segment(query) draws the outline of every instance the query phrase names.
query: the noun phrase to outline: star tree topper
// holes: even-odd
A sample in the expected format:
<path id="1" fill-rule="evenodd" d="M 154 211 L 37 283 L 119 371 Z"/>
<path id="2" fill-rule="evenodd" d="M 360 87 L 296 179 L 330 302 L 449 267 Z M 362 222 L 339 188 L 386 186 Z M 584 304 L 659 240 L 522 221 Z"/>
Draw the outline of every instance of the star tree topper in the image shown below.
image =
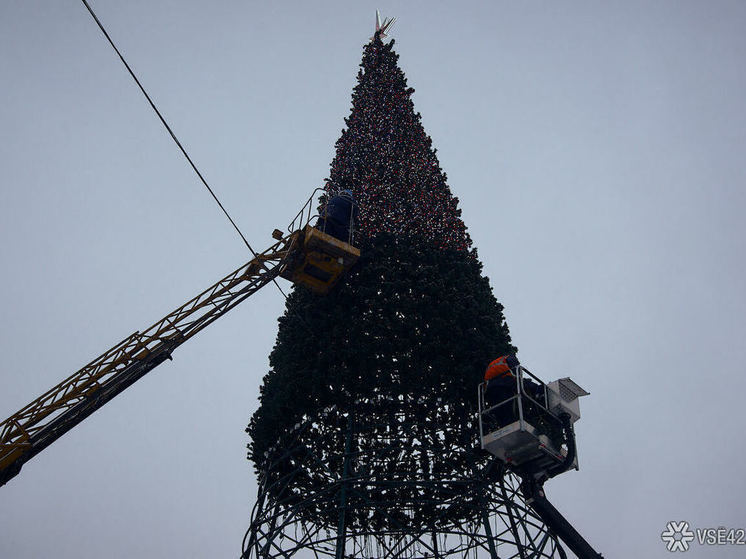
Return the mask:
<path id="1" fill-rule="evenodd" d="M 395 18 L 384 18 L 383 22 L 381 22 L 380 14 L 378 10 L 376 10 L 376 19 L 375 34 L 371 37 L 371 41 L 373 41 L 376 35 L 380 35 L 381 39 L 387 38 L 389 32 L 395 21 Z"/>

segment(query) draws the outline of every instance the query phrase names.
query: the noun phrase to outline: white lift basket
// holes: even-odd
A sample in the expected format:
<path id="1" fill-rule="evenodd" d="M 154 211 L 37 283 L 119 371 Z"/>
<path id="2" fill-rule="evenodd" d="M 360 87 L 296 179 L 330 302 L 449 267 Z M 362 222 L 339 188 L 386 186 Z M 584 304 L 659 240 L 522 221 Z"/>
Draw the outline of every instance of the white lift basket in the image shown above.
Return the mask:
<path id="1" fill-rule="evenodd" d="M 507 464 L 518 466 L 530 466 L 532 470 L 546 468 L 564 461 L 569 447 L 568 435 L 560 418 L 561 413 L 569 414 L 571 424 L 576 422 L 580 417 L 578 398 L 589 394 L 570 379 L 564 378 L 545 384 L 521 365 L 514 369 L 513 384 L 507 383 L 497 390 L 487 390 L 487 383 L 480 384 L 478 391 L 480 436 L 481 447 Z M 577 453 L 571 467 L 577 468 Z M 575 437 L 570 428 L 569 436 Z M 497 401 L 489 401 L 497 396 Z"/>

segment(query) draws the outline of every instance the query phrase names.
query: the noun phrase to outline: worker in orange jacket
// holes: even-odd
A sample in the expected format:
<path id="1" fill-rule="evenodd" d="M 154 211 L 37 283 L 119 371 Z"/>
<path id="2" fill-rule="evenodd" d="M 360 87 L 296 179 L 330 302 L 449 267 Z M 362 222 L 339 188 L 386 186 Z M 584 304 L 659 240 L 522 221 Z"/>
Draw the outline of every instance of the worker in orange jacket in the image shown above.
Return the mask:
<path id="1" fill-rule="evenodd" d="M 499 357 L 491 362 L 488 366 L 485 372 L 484 380 L 488 382 L 496 378 L 500 378 L 505 377 L 510 378 L 514 377 L 512 370 L 520 364 L 515 355 L 512 354 Z"/>
<path id="2" fill-rule="evenodd" d="M 494 406 L 515 395 L 517 390 L 515 369 L 520 363 L 514 354 L 500 356 L 489 364 L 485 372 L 484 379 L 487 384 L 484 394 L 485 404 L 487 408 Z M 496 409 L 492 414 L 501 427 L 513 421 L 516 409 L 515 405 L 505 404 Z"/>

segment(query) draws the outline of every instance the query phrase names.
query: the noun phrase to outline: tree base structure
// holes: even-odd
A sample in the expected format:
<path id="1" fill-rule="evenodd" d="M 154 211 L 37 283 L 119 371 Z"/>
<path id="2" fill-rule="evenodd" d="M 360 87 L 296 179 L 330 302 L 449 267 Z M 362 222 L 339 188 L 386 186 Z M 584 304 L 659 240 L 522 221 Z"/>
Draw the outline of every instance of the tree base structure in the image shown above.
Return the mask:
<path id="1" fill-rule="evenodd" d="M 557 539 L 524 501 L 519 478 L 505 471 L 499 461 L 473 446 L 445 447 L 454 435 L 433 416 L 423 419 L 420 406 L 403 403 L 394 406 L 376 402 L 358 402 L 347 412 L 332 406 L 313 418 L 307 417 L 279 439 L 259 468 L 259 493 L 243 544 L 243 559 L 289 558 L 299 553 L 299 557 L 397 558 L 484 557 L 488 559 L 566 557 Z"/>

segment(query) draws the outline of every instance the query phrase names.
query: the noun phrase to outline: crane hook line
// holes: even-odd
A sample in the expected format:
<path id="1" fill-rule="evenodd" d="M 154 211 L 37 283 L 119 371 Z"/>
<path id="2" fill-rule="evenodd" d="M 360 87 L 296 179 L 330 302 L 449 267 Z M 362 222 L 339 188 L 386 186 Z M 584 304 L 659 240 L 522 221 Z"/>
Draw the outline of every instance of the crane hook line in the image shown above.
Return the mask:
<path id="1" fill-rule="evenodd" d="M 87 0 L 81 0 L 101 31 L 117 54 L 131 76 L 134 80 L 156 114 L 203 184 L 207 189 L 255 258 L 258 256 L 218 198 L 201 173 L 157 107 L 113 41 L 101 22 L 92 9 Z"/>

